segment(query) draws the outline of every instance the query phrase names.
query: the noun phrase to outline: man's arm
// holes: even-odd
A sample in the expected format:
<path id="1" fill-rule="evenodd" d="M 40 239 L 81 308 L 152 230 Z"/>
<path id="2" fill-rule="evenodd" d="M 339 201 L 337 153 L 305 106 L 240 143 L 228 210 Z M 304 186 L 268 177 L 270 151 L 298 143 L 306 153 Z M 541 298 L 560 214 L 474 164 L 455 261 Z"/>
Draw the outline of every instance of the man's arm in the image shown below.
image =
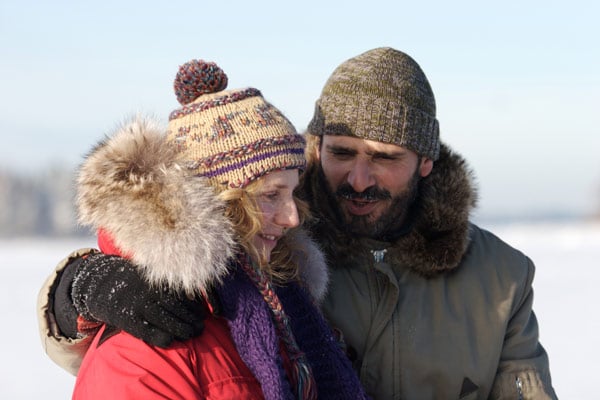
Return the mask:
<path id="1" fill-rule="evenodd" d="M 83 249 L 71 253 L 66 259 L 62 260 L 41 289 L 38 299 L 38 313 L 42 342 L 46 351 L 52 360 L 72 374 L 76 375 L 83 357 L 95 333 L 94 329 L 101 322 L 125 331 L 153 345 L 166 348 L 175 340 L 184 340 L 198 335 L 202 332 L 205 313 L 205 303 L 199 299 L 190 299 L 163 288 L 151 287 L 133 264 L 121 257 L 105 255 L 93 249 Z"/>
<path id="2" fill-rule="evenodd" d="M 96 253 L 97 249 L 85 248 L 73 252 L 67 257 L 60 262 L 44 283 L 39 293 L 37 306 L 40 337 L 45 351 L 52 360 L 61 367 L 70 373 L 76 375 L 84 355 L 94 337 L 79 337 L 66 335 L 59 324 L 56 317 L 55 310 L 55 293 L 60 283 L 65 270 L 69 265 L 87 255 Z M 69 330 L 66 326 L 64 330 Z"/>
<path id="3" fill-rule="evenodd" d="M 548 357 L 546 352 L 539 341 L 539 330 L 537 320 L 532 308 L 533 302 L 533 293 L 532 284 L 534 276 L 535 268 L 531 260 L 527 259 L 528 265 L 528 272 L 521 298 L 515 303 L 516 307 L 507 328 L 505 339 L 497 374 L 492 388 L 491 399 L 503 399 L 507 398 L 524 399 L 558 399 L 552 386 Z"/>

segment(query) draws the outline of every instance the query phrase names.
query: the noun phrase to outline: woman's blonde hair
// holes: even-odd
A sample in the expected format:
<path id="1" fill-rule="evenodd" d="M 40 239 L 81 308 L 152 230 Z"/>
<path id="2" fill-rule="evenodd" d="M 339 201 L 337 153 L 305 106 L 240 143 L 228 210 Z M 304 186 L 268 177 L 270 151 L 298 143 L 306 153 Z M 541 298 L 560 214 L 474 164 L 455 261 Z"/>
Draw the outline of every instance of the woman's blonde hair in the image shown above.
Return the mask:
<path id="1" fill-rule="evenodd" d="M 262 230 L 262 213 L 255 199 L 264 183 L 264 179 L 257 179 L 242 189 L 228 189 L 220 193 L 219 197 L 227 203 L 225 214 L 233 223 L 233 227 L 239 237 L 239 244 L 259 265 L 260 269 L 275 282 L 284 283 L 298 278 L 299 268 L 293 261 L 292 254 L 300 250 L 299 244 L 292 238 L 287 230 L 271 254 L 270 262 L 266 262 L 260 251 L 254 245 L 252 240 L 256 234 Z M 300 228 L 309 215 L 308 205 L 294 195 L 294 199 L 298 212 Z"/>

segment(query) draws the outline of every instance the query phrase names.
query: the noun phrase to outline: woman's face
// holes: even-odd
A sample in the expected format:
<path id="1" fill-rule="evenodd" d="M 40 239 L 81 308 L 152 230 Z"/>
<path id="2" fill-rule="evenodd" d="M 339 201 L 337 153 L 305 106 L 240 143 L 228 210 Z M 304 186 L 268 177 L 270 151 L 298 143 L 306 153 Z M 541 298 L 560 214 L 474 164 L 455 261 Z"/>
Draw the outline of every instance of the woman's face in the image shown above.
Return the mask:
<path id="1" fill-rule="evenodd" d="M 262 254 L 264 261 L 269 262 L 272 250 L 274 249 L 278 241 L 283 235 L 286 229 L 298 226 L 299 222 L 299 216 L 293 196 L 293 192 L 299 182 L 299 173 L 297 169 L 291 169 L 271 172 L 260 179 L 263 180 L 262 185 L 255 197 L 258 206 L 262 214 L 262 229 L 253 237 L 253 243 L 258 251 Z"/>

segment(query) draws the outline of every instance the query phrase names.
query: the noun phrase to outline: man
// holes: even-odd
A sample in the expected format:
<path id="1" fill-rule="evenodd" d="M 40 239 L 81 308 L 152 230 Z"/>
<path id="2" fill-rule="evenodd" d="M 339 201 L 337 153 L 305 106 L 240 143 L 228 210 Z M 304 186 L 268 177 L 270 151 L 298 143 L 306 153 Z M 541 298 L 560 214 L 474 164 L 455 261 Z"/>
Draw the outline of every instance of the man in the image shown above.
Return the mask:
<path id="1" fill-rule="evenodd" d="M 470 223 L 469 214 L 476 201 L 471 175 L 464 160 L 440 142 L 434 96 L 426 77 L 417 63 L 404 53 L 390 48 L 378 48 L 349 59 L 335 70 L 325 85 L 308 128 L 307 158 L 309 162 L 299 194 L 308 202 L 313 216 L 308 227 L 327 255 L 331 275 L 329 291 L 322 308 L 330 323 L 342 333 L 348 352 L 368 393 L 375 399 L 554 399 L 547 356 L 538 339 L 538 325 L 532 309 L 534 265 L 528 258 L 493 235 Z M 134 331 L 144 329 L 99 306 L 100 319 Z M 55 326 L 44 330 L 52 344 L 61 339 Z M 58 303 L 73 307 L 64 299 L 71 278 L 64 277 L 58 285 L 67 287 Z M 180 333 L 164 334 L 169 329 L 152 327 L 152 333 L 161 332 L 169 339 L 186 336 Z M 106 281 L 119 274 L 116 267 L 98 275 Z M 44 305 L 55 296 L 53 290 L 43 291 L 40 301 Z M 178 303 L 170 298 L 165 307 L 170 310 Z M 48 320 L 53 314 L 51 305 L 44 318 Z M 89 297 L 104 298 L 101 291 Z M 91 298 L 89 307 L 97 307 Z"/>

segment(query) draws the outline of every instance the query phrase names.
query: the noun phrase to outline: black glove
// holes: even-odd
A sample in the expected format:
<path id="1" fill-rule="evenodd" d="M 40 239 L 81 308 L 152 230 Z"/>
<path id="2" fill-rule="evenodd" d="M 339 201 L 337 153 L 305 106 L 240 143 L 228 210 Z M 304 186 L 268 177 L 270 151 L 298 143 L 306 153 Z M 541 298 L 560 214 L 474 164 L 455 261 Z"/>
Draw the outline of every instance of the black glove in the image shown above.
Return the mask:
<path id="1" fill-rule="evenodd" d="M 72 283 L 77 267 L 84 259 L 80 257 L 72 260 L 65 266 L 61 274 L 52 299 L 53 301 L 52 307 L 59 329 L 64 336 L 71 338 L 77 338 L 78 334 L 77 325 L 78 313 L 71 299 Z"/>
<path id="2" fill-rule="evenodd" d="M 111 256 L 99 253 L 88 256 L 75 266 L 75 272 L 72 284 L 72 300 L 77 311 L 87 320 L 100 321 L 129 333 L 152 345 L 167 347 L 175 340 L 184 340 L 200 335 L 204 327 L 203 321 L 206 316 L 206 306 L 204 300 L 197 298 L 191 300 L 166 289 L 151 287 L 136 268 L 126 259 L 116 256 Z"/>

